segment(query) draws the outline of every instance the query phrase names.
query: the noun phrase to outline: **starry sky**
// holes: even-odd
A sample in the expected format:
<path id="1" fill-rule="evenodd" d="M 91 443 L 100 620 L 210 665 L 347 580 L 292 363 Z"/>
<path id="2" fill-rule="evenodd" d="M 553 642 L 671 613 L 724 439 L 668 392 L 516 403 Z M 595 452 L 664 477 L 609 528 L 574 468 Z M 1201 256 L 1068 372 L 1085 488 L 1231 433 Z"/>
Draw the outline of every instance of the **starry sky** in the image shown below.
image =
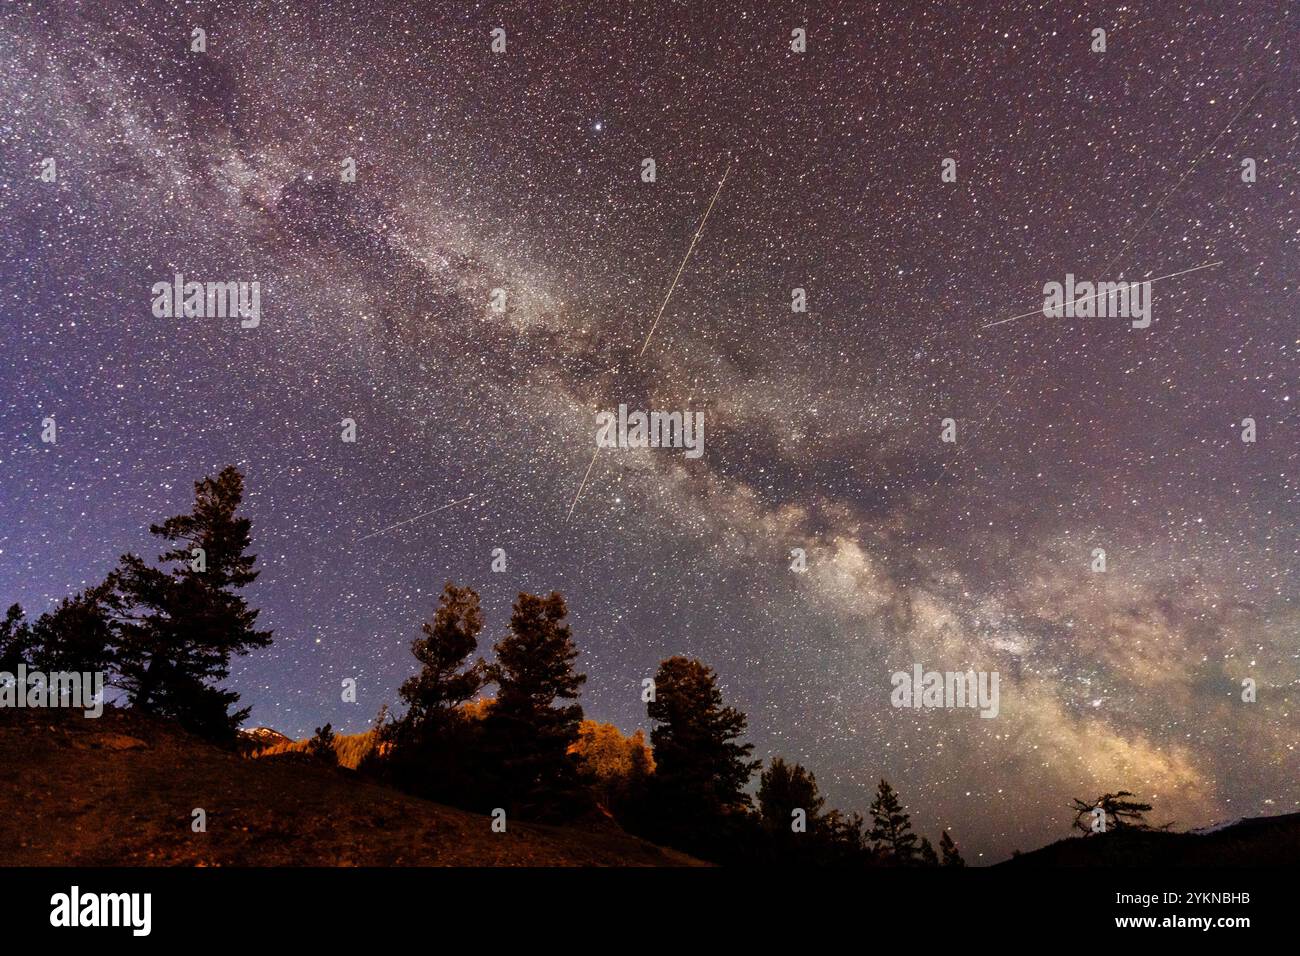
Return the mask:
<path id="1" fill-rule="evenodd" d="M 244 471 L 261 576 L 249 593 L 276 642 L 235 663 L 231 681 L 258 723 L 301 737 L 323 722 L 359 732 L 414 667 L 408 646 L 448 578 L 480 589 L 493 641 L 517 592 L 561 590 L 569 601 L 588 715 L 630 730 L 646 724 L 640 684 L 664 657 L 685 652 L 716 667 L 726 699 L 746 713 L 756 752 L 809 765 L 832 805 L 865 810 L 881 775 L 898 788 L 922 834 L 951 827 L 969 861 L 991 862 L 1069 834 L 1069 800 L 1129 788 L 1181 827 L 1300 809 L 1297 490 L 1300 12 L 1289 3 L 599 3 L 104 3 L 5 4 L 0 21 L 0 597 L 38 615 L 62 595 L 101 579 L 123 551 L 157 554 L 146 525 L 190 506 L 193 480 L 233 462 Z M 1220 264 L 1154 284 L 1150 329 L 1113 318 L 1007 318 L 1039 308 L 1046 281 L 1150 278 Z M 891 708 L 891 673 L 913 668 L 999 671 L 1000 715 Z M 704 456 L 659 448 L 594 450 L 595 412 L 618 407 L 705 412 Z M 260 282 L 262 322 L 152 316 L 150 287 L 173 277 Z M 645 338 L 724 173 L 727 179 L 645 351 Z M 57 443 L 39 440 L 46 415 L 58 422 Z M 340 700 L 345 677 L 358 680 L 358 703 Z M 1240 700 L 1244 677 L 1258 681 L 1258 702 Z M 942 419 L 957 421 L 957 443 L 940 441 Z M 791 289 L 807 290 L 807 312 L 791 311 Z M 192 28 L 206 30 L 207 52 L 190 51 Z M 789 49 L 792 29 L 806 29 L 806 53 Z M 806 549 L 807 571 L 790 570 L 792 548 Z M 1257 421 L 1257 442 L 1240 440 L 1244 417 Z M 57 181 L 40 180 L 44 158 L 56 158 Z M 956 160 L 957 182 L 941 182 L 943 159 Z M 343 418 L 357 422 L 357 442 L 341 441 Z"/>

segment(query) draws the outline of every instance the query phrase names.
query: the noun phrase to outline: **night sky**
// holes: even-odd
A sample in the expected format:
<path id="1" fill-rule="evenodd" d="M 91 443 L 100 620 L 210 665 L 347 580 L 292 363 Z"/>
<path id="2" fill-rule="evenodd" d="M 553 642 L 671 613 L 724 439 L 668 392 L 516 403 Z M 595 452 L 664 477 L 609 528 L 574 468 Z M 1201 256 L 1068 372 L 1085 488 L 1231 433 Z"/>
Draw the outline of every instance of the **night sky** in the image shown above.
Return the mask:
<path id="1" fill-rule="evenodd" d="M 260 578 L 249 594 L 275 644 L 236 662 L 231 680 L 258 723 L 301 737 L 323 722 L 359 732 L 415 666 L 408 647 L 448 578 L 481 590 L 488 622 L 481 651 L 503 633 L 515 594 L 559 589 L 569 601 L 588 717 L 646 727 L 640 682 L 672 653 L 696 655 L 717 669 L 726 700 L 747 713 L 756 755 L 804 762 L 834 806 L 865 810 L 881 775 L 898 789 L 922 834 L 950 827 L 970 862 L 991 862 L 1069 834 L 1069 800 L 1129 788 L 1181 827 L 1300 809 L 1300 547 L 1297 538 L 1300 7 L 1292 3 L 819 3 L 781 8 L 696 3 L 366 3 L 6 3 L 0 17 L 0 595 L 35 615 L 107 573 L 124 550 L 155 556 L 147 524 L 190 509 L 193 480 L 233 463 L 244 470 Z M 1116 318 L 1008 318 L 1040 308 L 1046 281 L 1151 278 L 1222 263 L 1155 283 L 1150 329 Z M 596 411 L 628 407 L 705 412 L 705 451 L 604 449 L 593 459 Z M 891 708 L 891 672 L 998 670 L 1001 714 Z M 260 282 L 260 326 L 225 318 L 154 318 L 150 287 L 180 271 L 190 280 Z M 637 355 L 724 172 L 723 188 L 645 352 Z M 190 52 L 192 28 L 207 30 L 207 53 Z M 358 703 L 341 702 L 345 677 L 358 679 Z M 808 571 L 791 571 L 791 548 L 806 549 Z M 1240 700 L 1244 677 L 1258 681 L 1258 702 Z M 790 51 L 792 29 L 807 30 L 807 52 Z M 943 418 L 957 421 L 957 443 L 940 441 Z M 791 311 L 793 288 L 807 290 L 808 312 Z M 56 444 L 40 441 L 45 416 L 58 424 Z M 356 159 L 356 183 L 340 180 L 343 158 Z M 943 159 L 956 160 L 957 183 L 941 182 Z M 341 441 L 343 418 L 357 422 L 357 442 Z"/>

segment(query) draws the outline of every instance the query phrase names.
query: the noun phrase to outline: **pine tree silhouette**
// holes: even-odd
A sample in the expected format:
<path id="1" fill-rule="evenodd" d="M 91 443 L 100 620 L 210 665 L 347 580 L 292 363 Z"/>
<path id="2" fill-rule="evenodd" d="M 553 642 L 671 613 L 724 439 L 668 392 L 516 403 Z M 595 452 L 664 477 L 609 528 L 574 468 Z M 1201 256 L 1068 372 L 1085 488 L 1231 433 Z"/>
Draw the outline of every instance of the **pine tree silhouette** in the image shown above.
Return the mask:
<path id="1" fill-rule="evenodd" d="M 240 695 L 214 686 L 228 676 L 230 656 L 269 645 L 272 632 L 255 629 L 257 614 L 236 591 L 256 580 L 255 556 L 244 553 L 250 544 L 250 521 L 235 515 L 243 496 L 243 478 L 237 469 L 228 466 L 217 477 L 195 482 L 195 503 L 192 513 L 173 517 L 149 529 L 172 546 L 159 557 L 164 567 L 151 567 L 135 554 L 124 555 L 110 579 L 122 608 L 117 678 L 133 705 L 144 711 L 175 717 L 192 732 L 230 743 L 249 709 L 228 712 Z"/>
<path id="2" fill-rule="evenodd" d="M 697 660 L 677 655 L 662 662 L 654 678 L 655 696 L 648 704 L 648 717 L 657 724 L 651 733 L 656 769 L 650 781 L 647 816 L 642 820 L 645 830 L 660 840 L 703 855 L 725 853 L 756 834 L 741 834 L 736 831 L 757 829 L 757 821 L 746 812 L 753 802 L 743 789 L 761 761 L 748 760 L 753 744 L 738 742 L 747 727 L 744 714 L 723 704 L 713 670 Z"/>
<path id="3" fill-rule="evenodd" d="M 117 624 L 121 608 L 112 579 L 64 599 L 52 610 L 40 616 L 32 627 L 30 633 L 32 645 L 29 654 L 29 665 L 43 671 L 108 672 L 114 661 L 119 637 Z"/>
<path id="4" fill-rule="evenodd" d="M 929 867 L 937 867 L 939 864 L 939 858 L 927 837 L 921 837 L 917 858 L 917 862 L 922 866 Z"/>
<path id="5" fill-rule="evenodd" d="M 896 794 L 888 782 L 881 778 L 876 797 L 869 809 L 873 822 L 869 837 L 878 851 L 882 851 L 889 862 L 899 865 L 906 865 L 916 862 L 918 851 L 916 834 L 911 831 L 910 816 L 904 812 Z"/>
<path id="6" fill-rule="evenodd" d="M 749 807 L 753 801 L 742 789 L 761 762 L 748 760 L 753 744 L 737 742 L 746 730 L 747 718 L 734 708 L 723 706 L 713 670 L 697 660 L 676 656 L 661 663 L 655 678 L 656 698 L 648 703 L 648 716 L 659 725 L 650 732 L 657 766 L 656 776 L 664 787 L 672 787 L 689 801 L 698 801 L 702 806 L 718 811 Z"/>
<path id="7" fill-rule="evenodd" d="M 766 830 L 782 839 L 792 833 L 791 823 L 795 810 L 803 810 L 806 820 L 808 833 L 815 833 L 820 823 L 825 801 L 819 792 L 814 775 L 798 763 L 788 765 L 782 757 L 775 757 L 761 775 L 758 793 L 759 813 Z"/>
<path id="8" fill-rule="evenodd" d="M 486 666 L 482 661 L 471 662 L 483 624 L 479 596 L 472 588 L 446 583 L 432 620 L 421 624 L 422 636 L 412 643 L 412 653 L 421 664 L 421 670 L 403 683 L 398 693 L 408 707 L 401 719 L 388 725 L 385 711 L 377 720 L 379 741 L 392 744 L 389 753 L 366 761 L 366 768 L 388 775 L 397 785 L 432 799 L 473 808 L 478 803 L 477 784 L 480 772 L 476 765 L 479 727 L 465 715 L 461 707 L 479 692 L 487 679 Z"/>
<path id="9" fill-rule="evenodd" d="M 966 864 L 946 828 L 942 833 L 939 847 L 941 855 L 941 864 L 945 866 L 964 867 Z"/>
<path id="10" fill-rule="evenodd" d="M 568 752 L 578 737 L 583 712 L 580 705 L 563 703 L 576 700 L 586 678 L 572 667 L 578 655 L 567 622 L 567 607 L 562 595 L 553 591 L 547 598 L 521 592 L 514 604 L 509 633 L 495 644 L 496 661 L 486 669 L 491 681 L 497 684 L 498 695 L 483 721 L 484 750 L 496 779 L 488 785 L 496 792 L 490 798 L 494 806 L 510 807 L 511 813 L 537 818 L 565 816 L 586 808 L 582 806 L 584 793 L 578 781 L 577 758 Z"/>
<path id="11" fill-rule="evenodd" d="M 423 636 L 413 642 L 412 653 L 422 665 L 422 671 L 403 682 L 398 694 L 407 705 L 404 722 L 414 729 L 427 724 L 439 727 L 458 715 L 457 708 L 474 697 L 484 685 L 486 678 L 483 662 L 470 663 L 469 658 L 477 648 L 477 639 L 483 624 L 478 594 L 470 588 L 447 582 L 439 599 L 439 605 L 432 620 L 421 625 Z"/>
<path id="12" fill-rule="evenodd" d="M 20 664 L 31 665 L 35 641 L 20 604 L 15 603 L 9 607 L 4 617 L 0 622 L 0 671 L 15 675 Z"/>
<path id="13" fill-rule="evenodd" d="M 330 766 L 338 766 L 338 754 L 335 747 L 336 737 L 329 722 L 322 727 L 315 728 L 314 736 L 308 741 L 307 752 L 313 759 Z"/>

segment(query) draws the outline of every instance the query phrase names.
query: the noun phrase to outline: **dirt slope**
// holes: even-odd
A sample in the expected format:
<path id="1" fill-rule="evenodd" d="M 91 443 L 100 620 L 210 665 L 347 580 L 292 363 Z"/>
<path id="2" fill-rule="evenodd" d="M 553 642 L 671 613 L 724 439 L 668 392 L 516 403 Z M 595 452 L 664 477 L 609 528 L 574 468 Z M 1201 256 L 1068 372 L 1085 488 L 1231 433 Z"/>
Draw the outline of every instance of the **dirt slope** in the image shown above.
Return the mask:
<path id="1" fill-rule="evenodd" d="M 253 760 L 211 747 L 167 723 L 108 708 L 99 720 L 63 711 L 0 711 L 0 865 L 168 865 L 199 866 L 314 865 L 631 866 L 698 865 L 698 861 L 632 837 L 612 825 L 562 828 L 510 822 L 504 835 L 491 832 L 490 819 L 401 794 L 348 773 L 297 760 Z M 194 833 L 191 824 L 195 807 L 207 811 L 207 833 Z"/>

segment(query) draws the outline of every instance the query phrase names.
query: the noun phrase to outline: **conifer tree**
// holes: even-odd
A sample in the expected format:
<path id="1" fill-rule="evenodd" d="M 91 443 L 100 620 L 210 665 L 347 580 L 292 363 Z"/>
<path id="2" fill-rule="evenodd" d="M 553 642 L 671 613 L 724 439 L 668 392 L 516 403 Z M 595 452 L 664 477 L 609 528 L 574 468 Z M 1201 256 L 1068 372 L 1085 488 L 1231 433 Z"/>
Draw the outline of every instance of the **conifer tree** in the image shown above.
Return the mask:
<path id="1" fill-rule="evenodd" d="M 249 709 L 229 712 L 239 694 L 215 686 L 228 676 L 230 656 L 269 645 L 272 633 L 255 629 L 257 614 L 237 591 L 256 580 L 255 556 L 244 553 L 250 544 L 250 519 L 236 516 L 243 494 L 243 477 L 231 466 L 215 477 L 196 482 L 193 512 L 173 517 L 149 529 L 171 546 L 159 557 L 162 567 L 153 567 L 134 554 L 124 555 L 112 578 L 123 609 L 117 679 L 133 705 L 147 712 L 175 717 L 190 730 L 213 739 L 231 742 Z"/>
<path id="2" fill-rule="evenodd" d="M 775 862 L 790 864 L 814 861 L 819 855 L 825 836 L 823 814 L 824 798 L 820 795 L 814 775 L 798 763 L 790 764 L 777 756 L 761 774 L 757 797 L 759 814 Z"/>
<path id="3" fill-rule="evenodd" d="M 313 759 L 330 766 L 338 766 L 338 754 L 335 746 L 336 736 L 333 731 L 331 723 L 327 722 L 324 726 L 315 728 L 314 736 L 308 741 L 307 752 Z"/>
<path id="4" fill-rule="evenodd" d="M 966 865 L 947 829 L 942 832 L 939 848 L 941 855 L 941 862 L 942 866 L 962 867 Z"/>
<path id="5" fill-rule="evenodd" d="M 513 812 L 541 819 L 573 812 L 580 798 L 577 758 L 569 752 L 579 735 L 583 708 L 574 702 L 586 677 L 573 669 L 578 652 L 566 622 L 567 606 L 561 594 L 554 592 L 544 597 L 521 592 L 513 607 L 509 633 L 495 644 L 496 661 L 487 668 L 491 681 L 498 685 L 497 697 L 483 720 L 484 748 L 495 775 L 493 805 L 512 808 Z"/>
<path id="6" fill-rule="evenodd" d="M 877 796 L 869 808 L 873 823 L 869 836 L 877 850 L 883 852 L 889 862 L 899 865 L 906 865 L 914 862 L 918 854 L 916 833 L 911 832 L 910 816 L 904 812 L 896 794 L 888 782 L 883 779 L 879 782 Z"/>
<path id="7" fill-rule="evenodd" d="M 706 812 L 718 813 L 750 807 L 752 800 L 742 789 L 761 762 L 748 760 L 753 744 L 737 742 L 746 730 L 747 720 L 743 713 L 723 704 L 713 670 L 697 660 L 676 656 L 662 662 L 654 678 L 655 698 L 648 703 L 648 716 L 658 724 L 651 733 L 656 765 L 655 779 L 660 789 L 674 791 L 688 805 L 692 804 Z"/>
<path id="8" fill-rule="evenodd" d="M 846 813 L 833 808 L 823 816 L 821 823 L 824 847 L 822 858 L 826 865 L 845 866 L 862 866 L 877 863 L 874 852 L 869 848 L 865 831 L 865 820 L 860 812 Z"/>
<path id="9" fill-rule="evenodd" d="M 816 833 L 825 799 L 819 793 L 814 775 L 798 763 L 789 764 L 777 756 L 761 774 L 758 795 L 759 812 L 765 828 L 773 834 L 791 833 L 791 822 L 797 809 L 804 811 L 808 832 Z"/>
<path id="10" fill-rule="evenodd" d="M 747 727 L 744 713 L 723 704 L 714 672 L 700 661 L 676 655 L 662 662 L 654 679 L 654 697 L 648 703 L 648 717 L 657 724 L 651 731 L 655 768 L 647 793 L 646 807 L 635 824 L 646 836 L 718 862 L 743 862 L 761 842 L 761 823 L 749 810 L 753 802 L 744 789 L 759 761 L 749 760 L 752 744 L 739 742 Z"/>
<path id="11" fill-rule="evenodd" d="M 463 806 L 476 805 L 478 726 L 463 714 L 462 705 L 475 696 L 486 682 L 486 667 L 482 661 L 471 662 L 483 624 L 479 596 L 472 588 L 446 583 L 433 618 L 421 625 L 422 636 L 412 643 L 412 653 L 421 664 L 421 670 L 403 683 L 398 693 L 408 707 L 401 719 L 389 724 L 384 710 L 376 722 L 378 744 L 391 744 L 391 750 L 382 758 L 377 752 L 365 768 L 388 774 L 397 785 L 432 799 Z"/>
<path id="12" fill-rule="evenodd" d="M 927 867 L 935 867 L 939 865 L 939 860 L 933 846 L 926 836 L 921 838 L 917 858 L 917 862 L 921 865 Z"/>
<path id="13" fill-rule="evenodd" d="M 473 698 L 484 685 L 485 676 L 483 663 L 472 663 L 468 660 L 477 648 L 477 638 L 483 627 L 479 596 L 474 590 L 448 582 L 439 598 L 439 604 L 432 620 L 421 624 L 422 636 L 413 642 L 412 653 L 422 665 L 420 672 L 405 681 L 398 692 L 408 708 L 403 720 L 414 730 L 426 727 L 435 731 L 457 716 L 459 706 Z"/>
<path id="14" fill-rule="evenodd" d="M 112 577 L 103 583 L 61 600 L 57 606 L 39 617 L 31 628 L 30 666 L 43 671 L 108 672 L 114 662 L 118 640 L 118 621 L 121 607 Z"/>
<path id="15" fill-rule="evenodd" d="M 0 671 L 15 675 L 20 664 L 31 665 L 34 640 L 31 629 L 19 604 L 15 603 L 9 607 L 3 619 L 0 619 Z"/>

